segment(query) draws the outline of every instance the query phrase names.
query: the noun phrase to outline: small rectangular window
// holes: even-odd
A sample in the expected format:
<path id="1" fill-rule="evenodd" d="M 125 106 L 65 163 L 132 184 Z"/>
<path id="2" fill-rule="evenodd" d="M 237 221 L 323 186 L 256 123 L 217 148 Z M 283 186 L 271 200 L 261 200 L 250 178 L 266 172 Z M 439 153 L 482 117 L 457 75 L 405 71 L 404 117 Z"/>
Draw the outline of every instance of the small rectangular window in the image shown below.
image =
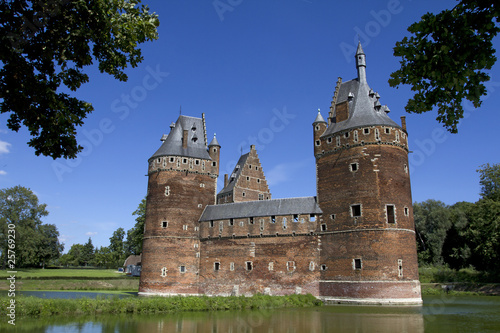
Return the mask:
<path id="1" fill-rule="evenodd" d="M 220 262 L 214 262 L 214 271 L 219 271 L 220 269 Z"/>
<path id="2" fill-rule="evenodd" d="M 251 217 L 249 219 L 249 224 L 254 224 L 254 219 L 255 218 Z"/>
<path id="3" fill-rule="evenodd" d="M 298 222 L 299 220 L 299 215 L 298 214 L 294 214 L 293 217 L 293 222 Z"/>
<path id="4" fill-rule="evenodd" d="M 187 164 L 187 161 L 189 161 L 185 158 L 183 158 L 182 161 L 183 164 Z"/>
<path id="5" fill-rule="evenodd" d="M 212 228 L 214 227 L 214 221 L 212 220 L 210 221 L 209 222 L 209 227 Z"/>
<path id="6" fill-rule="evenodd" d="M 361 205 L 359 204 L 354 204 L 356 205 L 351 205 L 351 216 L 354 217 L 360 217 L 361 215 Z"/>
<path id="7" fill-rule="evenodd" d="M 321 272 L 322 271 L 326 271 L 327 270 L 327 266 L 324 264 L 323 263 L 320 267 Z"/>
<path id="8" fill-rule="evenodd" d="M 215 160 L 213 163 L 212 161 L 212 166 L 215 167 L 217 166 L 217 162 Z"/>
<path id="9" fill-rule="evenodd" d="M 188 230 L 188 225 L 183 225 L 183 230 L 186 230 L 184 231 Z"/>
<path id="10" fill-rule="evenodd" d="M 288 261 L 287 264 L 287 271 L 295 271 L 295 262 L 293 261 Z"/>
<path id="11" fill-rule="evenodd" d="M 321 231 L 326 231 L 327 229 L 327 225 L 325 224 L 321 224 Z"/>
<path id="12" fill-rule="evenodd" d="M 276 216 L 271 216 L 271 223 L 276 223 Z"/>
<path id="13" fill-rule="evenodd" d="M 351 162 L 350 167 L 351 172 L 356 172 L 358 169 L 358 163 L 352 163 Z"/>
<path id="14" fill-rule="evenodd" d="M 252 271 L 253 269 L 253 263 L 251 261 L 247 261 L 246 264 L 246 270 L 248 271 Z"/>
<path id="15" fill-rule="evenodd" d="M 386 205 L 387 221 L 387 223 L 395 223 L 395 209 L 394 205 Z"/>
<path id="16" fill-rule="evenodd" d="M 258 198 L 260 199 L 258 200 L 264 200 L 264 195 L 263 194 L 259 194 Z"/>
<path id="17" fill-rule="evenodd" d="M 233 226 L 234 224 L 234 219 L 232 218 L 230 218 L 229 222 L 229 226 Z"/>
<path id="18" fill-rule="evenodd" d="M 316 146 L 320 146 L 321 143 L 320 140 L 316 140 L 315 143 Z"/>
<path id="19" fill-rule="evenodd" d="M 186 271 L 186 267 L 184 266 L 180 266 L 180 273 L 185 273 Z"/>
<path id="20" fill-rule="evenodd" d="M 398 277 L 403 277 L 403 261 L 402 259 L 398 259 Z"/>
<path id="21" fill-rule="evenodd" d="M 234 271 L 234 262 L 230 262 L 230 271 Z"/>
<path id="22" fill-rule="evenodd" d="M 354 269 L 358 270 L 362 269 L 362 260 L 358 258 L 353 260 L 353 265 Z"/>
<path id="23" fill-rule="evenodd" d="M 168 222 L 167 221 L 163 221 L 162 224 L 162 228 L 167 228 L 168 226 Z"/>
<path id="24" fill-rule="evenodd" d="M 386 134 L 390 134 L 391 133 L 391 129 L 389 128 L 385 128 L 385 132 Z"/>
<path id="25" fill-rule="evenodd" d="M 274 262 L 269 262 L 268 266 L 268 270 L 271 271 L 275 270 L 274 269 Z"/>
<path id="26" fill-rule="evenodd" d="M 336 216 L 335 214 L 331 214 L 330 217 L 331 220 L 335 220 Z"/>
<path id="27" fill-rule="evenodd" d="M 363 134 L 365 134 L 365 135 L 370 133 L 370 129 L 368 128 L 364 128 L 363 130 Z"/>
<path id="28" fill-rule="evenodd" d="M 404 214 L 405 216 L 409 216 L 409 208 L 408 207 L 404 207 Z"/>
<path id="29" fill-rule="evenodd" d="M 314 214 L 310 214 L 309 222 L 310 221 L 311 222 L 315 222 L 316 220 L 316 215 Z"/>

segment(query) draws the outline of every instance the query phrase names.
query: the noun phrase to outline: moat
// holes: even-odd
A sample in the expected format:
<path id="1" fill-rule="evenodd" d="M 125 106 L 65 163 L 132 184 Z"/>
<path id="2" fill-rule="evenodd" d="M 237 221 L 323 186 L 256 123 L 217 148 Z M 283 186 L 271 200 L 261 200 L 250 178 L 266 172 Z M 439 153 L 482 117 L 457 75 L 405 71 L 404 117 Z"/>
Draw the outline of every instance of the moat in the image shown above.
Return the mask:
<path id="1" fill-rule="evenodd" d="M 286 332 L 308 333 L 321 332 L 480 332 L 500 332 L 500 297 L 490 296 L 456 296 L 445 295 L 424 297 L 424 306 L 395 307 L 391 306 L 353 306 L 341 305 L 306 308 L 247 311 L 200 312 L 157 315 L 117 316 L 110 315 L 106 316 L 72 318 L 60 317 L 33 319 L 24 319 L 11 331 L 22 332 L 74 332 L 83 333 L 106 332 L 117 332 L 121 333 L 142 332 L 152 333 L 157 332 L 209 332 L 213 333 L 240 332 L 271 332 L 275 333 Z M 1 331 L 6 331 L 4 325 Z"/>

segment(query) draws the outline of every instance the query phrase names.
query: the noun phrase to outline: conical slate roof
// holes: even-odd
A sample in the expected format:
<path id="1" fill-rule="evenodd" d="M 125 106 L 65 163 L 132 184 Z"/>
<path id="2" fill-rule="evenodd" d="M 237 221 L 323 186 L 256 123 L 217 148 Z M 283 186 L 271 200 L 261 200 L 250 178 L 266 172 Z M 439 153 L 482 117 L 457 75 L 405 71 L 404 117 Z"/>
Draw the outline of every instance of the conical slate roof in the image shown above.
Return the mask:
<path id="1" fill-rule="evenodd" d="M 322 116 L 320 110 L 321 109 L 318 109 L 318 113 L 316 118 L 314 122 L 313 123 L 313 124 L 320 123 L 326 123 L 326 122 Z"/>
<path id="2" fill-rule="evenodd" d="M 214 133 L 214 136 L 212 140 L 209 145 L 209 147 L 212 146 L 219 146 L 220 148 L 220 143 L 219 145 L 217 138 L 216 140 L 216 136 Z"/>
<path id="3" fill-rule="evenodd" d="M 336 105 L 347 102 L 349 112 L 348 119 L 338 122 L 332 122 L 328 128 L 322 136 L 328 136 L 348 129 L 367 126 L 380 125 L 384 126 L 401 127 L 388 116 L 389 108 L 380 104 L 380 96 L 370 88 L 365 78 L 365 72 L 364 53 L 359 43 L 356 55 L 356 62 L 358 69 L 358 78 L 341 83 L 336 92 Z"/>
<path id="4" fill-rule="evenodd" d="M 164 156 L 181 156 L 188 157 L 211 160 L 207 150 L 207 147 L 204 122 L 202 118 L 198 118 L 180 115 L 174 126 L 171 126 L 171 131 L 159 149 L 151 156 L 150 160 L 157 157 Z M 188 131 L 187 147 L 183 148 L 183 135 L 184 130 Z"/>

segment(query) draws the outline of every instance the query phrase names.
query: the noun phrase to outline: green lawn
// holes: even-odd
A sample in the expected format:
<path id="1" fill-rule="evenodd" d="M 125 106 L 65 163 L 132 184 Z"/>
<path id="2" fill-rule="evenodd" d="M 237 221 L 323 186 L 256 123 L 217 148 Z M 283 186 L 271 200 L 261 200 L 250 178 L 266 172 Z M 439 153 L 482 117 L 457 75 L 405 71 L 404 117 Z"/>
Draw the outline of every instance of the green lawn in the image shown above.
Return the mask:
<path id="1" fill-rule="evenodd" d="M 112 269 L 17 269 L 16 277 L 21 279 L 25 278 L 48 277 L 82 278 L 90 277 L 93 278 L 107 278 L 126 277 L 124 273 L 117 273 L 117 271 Z M 3 279 L 9 277 L 8 270 L 0 270 L 0 279 Z"/>

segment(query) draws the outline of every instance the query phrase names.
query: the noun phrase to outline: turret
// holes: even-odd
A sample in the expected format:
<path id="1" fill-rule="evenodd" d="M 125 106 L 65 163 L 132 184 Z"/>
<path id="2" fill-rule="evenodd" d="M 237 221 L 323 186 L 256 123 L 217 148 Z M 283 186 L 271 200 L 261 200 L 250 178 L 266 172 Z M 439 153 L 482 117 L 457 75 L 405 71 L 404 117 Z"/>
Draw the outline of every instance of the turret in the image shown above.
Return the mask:
<path id="1" fill-rule="evenodd" d="M 362 48 L 361 42 L 359 42 L 355 56 L 356 58 L 356 66 L 358 73 L 358 78 L 360 82 L 366 83 L 366 57 L 364 52 Z"/>
<path id="2" fill-rule="evenodd" d="M 321 139 L 320 141 L 321 136 L 325 131 L 327 127 L 327 123 L 324 119 L 321 114 L 320 109 L 318 109 L 318 113 L 315 120 L 312 125 L 313 125 L 313 129 L 314 149 L 314 153 L 315 155 L 321 152 Z"/>
<path id="3" fill-rule="evenodd" d="M 148 192 L 146 200 L 146 217 L 144 234 L 140 294 L 156 293 L 173 294 L 198 294 L 197 282 L 199 277 L 199 224 L 198 220 L 206 206 L 215 203 L 216 182 L 218 174 L 219 146 L 216 140 L 207 146 L 205 119 L 185 116 L 181 115 L 171 127 L 170 133 L 162 138 L 162 144 L 148 161 Z"/>
<path id="4" fill-rule="evenodd" d="M 408 145 L 404 121 L 403 128 L 388 117 L 389 108 L 380 103 L 380 95 L 369 87 L 366 78 L 366 59 L 360 43 L 356 53 L 356 65 L 358 77 L 349 81 L 338 80 L 329 117 L 331 121 L 315 144 L 315 151 L 317 175 L 317 198 L 323 214 L 324 224 L 318 227 L 318 232 L 322 235 L 321 264 L 325 268 L 322 272 L 320 289 L 325 298 L 373 298 L 382 302 L 421 303 L 410 182 L 408 167 Z"/>
<path id="5" fill-rule="evenodd" d="M 220 149 L 221 147 L 216 138 L 216 134 L 214 132 L 214 136 L 212 140 L 208 146 L 209 155 L 210 155 L 212 161 L 211 168 L 211 172 L 214 174 L 218 175 L 219 173 L 220 153 Z"/>

